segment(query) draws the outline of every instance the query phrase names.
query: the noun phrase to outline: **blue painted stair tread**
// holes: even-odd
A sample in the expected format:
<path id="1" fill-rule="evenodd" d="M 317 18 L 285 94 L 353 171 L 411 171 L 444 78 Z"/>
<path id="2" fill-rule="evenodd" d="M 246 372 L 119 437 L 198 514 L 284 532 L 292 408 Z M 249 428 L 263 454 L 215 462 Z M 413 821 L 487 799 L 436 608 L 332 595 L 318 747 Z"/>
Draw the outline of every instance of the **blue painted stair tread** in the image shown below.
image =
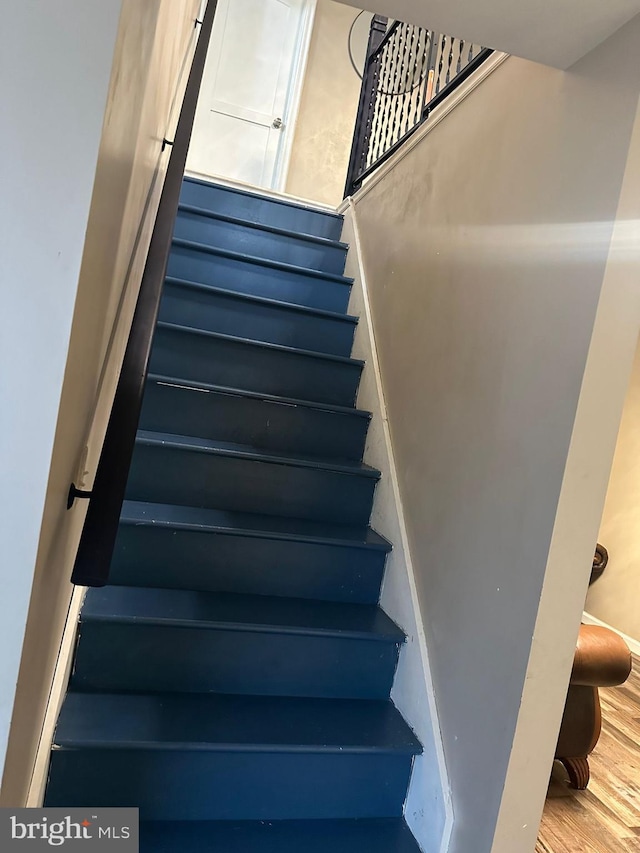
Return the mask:
<path id="1" fill-rule="evenodd" d="M 45 800 L 48 806 L 136 806 L 140 809 L 142 853 L 415 853 L 419 849 L 402 816 L 408 785 L 419 742 L 389 698 L 404 633 L 378 606 L 389 542 L 368 526 L 379 472 L 363 461 L 370 414 L 355 407 L 363 362 L 350 356 L 358 318 L 347 315 L 352 280 L 343 275 L 347 246 L 339 241 L 343 218 L 333 212 L 191 178 L 184 182 L 137 435 L 108 586 L 88 591 L 82 611 L 72 679 L 58 722 Z"/>
<path id="2" fill-rule="evenodd" d="M 174 281 L 189 281 L 196 284 L 202 284 L 289 303 L 327 311 L 346 312 L 353 282 L 351 278 L 306 269 L 289 264 L 284 264 L 221 249 L 216 249 L 186 240 L 174 240 L 167 268 L 167 276 Z"/>
<path id="3" fill-rule="evenodd" d="M 242 293 L 267 297 L 293 304 L 337 312 L 346 312 L 353 282 L 351 278 L 319 271 L 211 247 L 191 241 L 174 239 L 167 269 L 167 276 L 174 280 L 183 280 L 220 287 Z"/>
<path id="4" fill-rule="evenodd" d="M 99 589 L 93 589 L 88 592 L 82 614 L 82 621 L 102 621 L 165 624 L 195 627 L 214 627 L 222 625 L 236 631 L 260 629 L 266 632 L 361 638 L 373 641 L 400 643 L 404 641 L 403 631 L 377 606 L 361 605 L 222 593 L 206 593 L 187 590 L 171 590 L 109 586 Z"/>
<path id="5" fill-rule="evenodd" d="M 378 481 L 380 477 L 380 471 L 365 463 L 334 457 L 326 457 L 314 455 L 301 455 L 277 451 L 269 451 L 258 449 L 248 445 L 213 439 L 207 439 L 189 435 L 179 435 L 140 429 L 136 437 L 136 443 L 141 446 L 174 447 L 197 453 L 213 454 L 226 457 L 248 459 L 276 465 L 291 465 L 304 468 L 318 469 L 368 478 Z"/>
<path id="6" fill-rule="evenodd" d="M 58 748 L 124 748 L 234 750 L 265 752 L 275 749 L 292 752 L 362 752 L 369 751 L 419 754 L 422 750 L 418 740 L 390 701 L 336 700 L 301 698 L 190 694 L 109 694 L 70 692 L 58 724 L 55 743 Z"/>
<path id="7" fill-rule="evenodd" d="M 342 229 L 343 217 L 334 212 L 280 198 L 271 197 L 242 189 L 224 186 L 186 176 L 183 183 L 180 200 L 182 204 L 192 205 L 227 215 L 243 218 L 254 222 L 297 231 L 299 233 L 313 235 L 335 240 L 339 240 Z"/>
<path id="8" fill-rule="evenodd" d="M 124 501 L 121 520 L 125 524 L 164 526 L 195 530 L 211 529 L 232 535 L 293 540 L 322 544 L 372 548 L 388 552 L 392 549 L 392 544 L 369 527 L 316 522 L 300 519 L 179 506 L 131 501 Z"/>
<path id="9" fill-rule="evenodd" d="M 351 820 L 232 822 L 142 822 L 140 826 L 140 853 L 245 853 L 419 853 L 419 847 L 403 819 L 385 819 Z"/>
<path id="10" fill-rule="evenodd" d="M 315 469 L 371 479 L 376 481 L 380 479 L 380 471 L 363 462 L 335 457 L 319 456 L 313 454 L 301 455 L 274 450 L 265 450 L 236 442 L 190 435 L 184 435 L 140 429 L 136 436 L 136 444 L 140 446 L 161 447 L 172 447 L 189 452 L 229 457 L 235 459 L 246 459 L 267 464 L 290 466 Z"/>
<path id="11" fill-rule="evenodd" d="M 292 454 L 331 456 L 358 461 L 362 460 L 371 413 L 354 408 L 335 406 L 188 380 L 179 377 L 152 374 L 148 377 L 139 428 L 149 431 L 191 435 L 249 445 L 268 450 L 285 450 Z"/>
<path id="12" fill-rule="evenodd" d="M 343 273 L 348 248 L 346 244 L 321 237 L 300 234 L 290 230 L 266 225 L 257 225 L 245 219 L 233 217 L 190 205 L 180 205 L 174 231 L 174 237 L 222 249 L 339 275 Z"/>
<path id="13" fill-rule="evenodd" d="M 390 702 L 346 702 L 254 697 L 86 694 L 70 693 L 61 717 L 52 762 L 54 784 L 50 785 L 50 805 L 62 803 L 62 791 L 76 805 L 89 805 L 91 792 L 100 791 L 100 801 L 113 806 L 138 803 L 143 819 L 173 820 L 178 813 L 193 819 L 257 820 L 269 813 L 278 819 L 344 817 L 345 809 L 355 817 L 399 816 L 413 758 L 422 748 Z"/>
<path id="14" fill-rule="evenodd" d="M 363 365 L 360 360 L 327 354 L 167 323 L 159 322 L 156 328 L 149 369 L 156 373 L 179 375 L 191 380 L 244 388 L 252 391 L 342 406 L 354 406 Z"/>
<path id="15" fill-rule="evenodd" d="M 248 294 L 206 284 L 199 284 L 170 278 L 166 280 L 159 315 L 160 320 L 178 325 L 216 332 L 233 336 L 346 357 L 351 353 L 357 318 L 341 313 L 302 306 L 276 299 Z"/>

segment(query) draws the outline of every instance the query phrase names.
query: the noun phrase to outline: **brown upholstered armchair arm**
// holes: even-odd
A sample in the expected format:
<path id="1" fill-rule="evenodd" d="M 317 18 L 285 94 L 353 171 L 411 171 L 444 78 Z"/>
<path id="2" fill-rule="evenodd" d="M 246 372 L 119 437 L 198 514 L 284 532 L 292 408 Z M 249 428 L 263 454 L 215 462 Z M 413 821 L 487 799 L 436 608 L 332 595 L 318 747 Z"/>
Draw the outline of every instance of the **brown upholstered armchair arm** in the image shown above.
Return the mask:
<path id="1" fill-rule="evenodd" d="M 619 685 L 626 681 L 631 671 L 631 653 L 625 642 L 615 633 L 607 628 L 591 625 L 581 625 L 570 682 L 570 684 L 595 687 Z"/>

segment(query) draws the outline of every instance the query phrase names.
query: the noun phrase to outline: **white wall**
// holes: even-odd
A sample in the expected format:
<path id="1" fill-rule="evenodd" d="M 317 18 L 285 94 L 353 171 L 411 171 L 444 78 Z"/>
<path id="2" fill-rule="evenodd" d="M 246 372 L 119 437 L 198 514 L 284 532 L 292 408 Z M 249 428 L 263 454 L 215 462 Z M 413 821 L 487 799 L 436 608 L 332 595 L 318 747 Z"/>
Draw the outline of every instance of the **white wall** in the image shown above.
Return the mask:
<path id="1" fill-rule="evenodd" d="M 602 577 L 590 587 L 585 608 L 591 614 L 632 638 L 640 640 L 640 345 L 636 351 L 631 379 L 627 393 L 598 539 L 609 550 L 609 563 Z"/>
<path id="2" fill-rule="evenodd" d="M 2 746 L 3 775 L 0 804 L 14 807 L 25 803 L 72 589 L 69 579 L 87 503 L 78 502 L 71 512 L 66 510 L 66 496 L 71 480 L 91 486 L 115 387 L 170 151 L 161 152 L 162 137 L 173 135 L 198 30 L 194 25 L 201 0 L 81 0 L 19 3 L 9 15 L 14 17 L 10 50 L 2 53 L 12 72 L 1 75 L 13 100 L 14 149 L 2 162 L 2 228 L 10 228 L 11 243 L 2 255 L 5 310 L 0 321 L 7 324 L 0 337 L 3 376 L 0 463 L 10 478 L 1 482 L 2 532 L 3 599 L 0 603 Z M 13 713 L 5 762 L 4 751 L 12 705 Z"/>
<path id="3" fill-rule="evenodd" d="M 609 257 L 640 91 L 640 20 L 635 20 L 566 74 L 511 57 L 440 122 L 436 115 L 408 148 L 354 197 L 402 502 L 431 663 L 455 815 L 451 853 L 532 851 L 566 690 L 624 388 L 640 320 L 638 298 L 631 288 L 607 303 L 605 291 L 620 284 L 620 270 Z M 590 349 L 595 322 L 617 340 L 606 359 L 601 346 Z M 553 599 L 538 616 L 546 575 L 555 579 Z M 607 411 L 594 413 L 587 403 L 597 391 L 608 399 Z M 640 184 L 624 214 L 640 219 Z M 583 381 L 591 397 L 580 398 Z"/>
<path id="4" fill-rule="evenodd" d="M 2 518 L 0 525 L 1 582 L 0 625 L 0 767 L 4 761 L 33 575 L 79 274 L 121 0 L 23 0 L 3 6 L 0 57 L 0 98 L 3 114 L 3 151 L 0 160 L 0 277 L 3 307 L 0 317 L 0 503 Z"/>
<path id="5" fill-rule="evenodd" d="M 640 0 L 537 0 L 533 2 L 514 2 L 510 0 L 485 0 L 481 4 L 475 0 L 368 0 L 364 7 L 374 12 L 425 27 L 538 62 L 562 69 L 568 68 L 640 13 Z M 351 5 L 362 5 L 361 0 L 344 0 Z"/>

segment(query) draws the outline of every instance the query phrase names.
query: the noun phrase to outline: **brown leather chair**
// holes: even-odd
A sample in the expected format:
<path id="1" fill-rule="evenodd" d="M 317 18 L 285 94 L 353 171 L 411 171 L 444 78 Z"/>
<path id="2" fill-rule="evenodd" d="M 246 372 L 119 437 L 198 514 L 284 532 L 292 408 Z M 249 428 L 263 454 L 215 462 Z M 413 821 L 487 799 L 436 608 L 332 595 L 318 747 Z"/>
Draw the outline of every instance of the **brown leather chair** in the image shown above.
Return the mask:
<path id="1" fill-rule="evenodd" d="M 601 711 L 598 687 L 621 685 L 627 679 L 631 671 L 631 652 L 619 635 L 607 628 L 583 624 L 581 627 L 555 756 L 566 768 L 572 786 L 578 789 L 586 789 L 590 774 L 587 757 L 593 750 L 599 738 L 601 729 Z"/>

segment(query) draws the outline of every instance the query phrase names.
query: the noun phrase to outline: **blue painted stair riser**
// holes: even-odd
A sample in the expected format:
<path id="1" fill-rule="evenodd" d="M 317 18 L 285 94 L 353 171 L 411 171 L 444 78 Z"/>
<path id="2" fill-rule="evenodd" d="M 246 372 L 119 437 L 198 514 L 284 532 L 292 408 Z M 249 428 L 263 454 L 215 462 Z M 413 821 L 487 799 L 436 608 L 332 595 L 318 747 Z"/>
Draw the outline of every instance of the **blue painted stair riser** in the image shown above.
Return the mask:
<path id="1" fill-rule="evenodd" d="M 354 467 L 352 472 L 293 464 L 282 464 L 262 454 L 249 458 L 208 451 L 206 445 L 201 453 L 197 447 L 178 444 L 172 446 L 155 437 L 146 442 L 136 444 L 125 497 L 130 500 L 215 508 L 305 519 L 364 525 L 368 523 L 377 478 Z"/>
<path id="2" fill-rule="evenodd" d="M 343 406 L 354 406 L 363 365 L 355 360 L 341 359 L 307 351 L 266 344 L 168 324 L 160 324 L 157 328 L 149 367 L 153 372 L 181 377 L 185 379 L 246 389 L 280 396 Z"/>
<path id="3" fill-rule="evenodd" d="M 360 603 L 376 603 L 379 598 L 386 553 L 381 551 L 373 555 L 365 550 L 289 542 L 273 539 L 260 540 L 253 537 L 224 536 L 198 532 L 150 527 L 122 526 L 118 534 L 111 577 L 114 583 L 125 585 L 246 593 Z"/>
<path id="4" fill-rule="evenodd" d="M 196 383 L 189 385 L 179 378 L 169 376 L 148 380 L 140 422 L 140 429 L 182 435 L 186 434 L 253 446 L 258 449 L 284 451 L 302 456 L 333 457 L 356 461 L 362 460 L 370 418 L 367 413 L 348 408 L 323 406 L 289 398 L 273 397 L 224 387 Z"/>
<path id="5" fill-rule="evenodd" d="M 342 217 L 332 213 L 321 211 L 311 207 L 288 203 L 261 195 L 243 192 L 201 181 L 185 178 L 180 199 L 181 203 L 212 210 L 219 213 L 246 219 L 260 223 L 339 241 L 342 229 Z"/>
<path id="6" fill-rule="evenodd" d="M 168 277 L 226 288 L 225 289 L 333 312 L 347 312 L 352 280 L 341 276 L 326 274 L 296 266 L 279 264 L 221 250 L 210 250 L 200 244 L 184 241 L 174 240 L 167 271 Z"/>
<path id="7" fill-rule="evenodd" d="M 174 237 L 249 255 L 339 275 L 344 272 L 347 248 L 344 244 L 319 238 L 313 238 L 282 230 L 269 231 L 242 220 L 230 219 L 217 215 L 209 215 L 198 208 L 184 206 L 179 209 L 174 232 Z"/>
<path id="8" fill-rule="evenodd" d="M 163 321 L 183 326 L 189 326 L 244 338 L 346 357 L 350 356 L 356 325 L 355 319 L 339 314 L 316 313 L 310 310 L 275 301 L 248 297 L 227 290 L 198 286 L 187 286 L 169 281 L 165 286 L 159 317 Z"/>

